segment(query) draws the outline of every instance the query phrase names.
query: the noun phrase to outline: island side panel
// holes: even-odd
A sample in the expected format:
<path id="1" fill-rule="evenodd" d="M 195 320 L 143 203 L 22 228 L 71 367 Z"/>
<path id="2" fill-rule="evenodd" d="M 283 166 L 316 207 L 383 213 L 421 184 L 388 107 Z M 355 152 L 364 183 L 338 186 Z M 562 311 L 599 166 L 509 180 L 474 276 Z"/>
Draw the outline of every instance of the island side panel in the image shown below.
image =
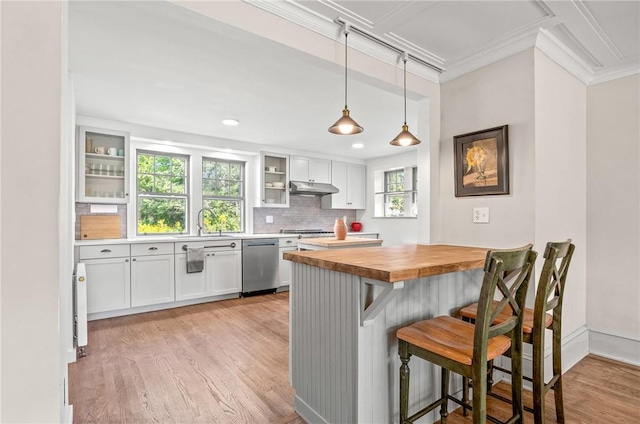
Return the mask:
<path id="1" fill-rule="evenodd" d="M 309 422 L 350 423 L 357 423 L 357 352 L 359 317 L 359 277 L 293 262 L 291 293 L 290 294 L 291 314 L 291 331 L 290 344 L 292 363 L 292 383 L 295 390 L 295 407 L 299 414 Z"/>
<path id="2" fill-rule="evenodd" d="M 376 318 L 371 326 L 358 328 L 358 423 L 397 423 L 399 404 L 399 372 L 400 362 L 398 356 L 396 330 L 417 321 L 441 315 L 449 315 L 462 306 L 477 301 L 482 280 L 482 270 L 471 270 L 406 281 L 403 289 L 399 290 L 394 298 Z M 439 369 L 426 361 L 413 357 L 409 364 L 411 372 L 410 383 L 410 413 L 414 412 L 436 399 L 439 395 L 440 379 Z M 451 393 L 461 389 L 461 378 L 452 378 Z M 424 422 L 433 422 L 439 418 L 436 412 L 423 418 Z"/>

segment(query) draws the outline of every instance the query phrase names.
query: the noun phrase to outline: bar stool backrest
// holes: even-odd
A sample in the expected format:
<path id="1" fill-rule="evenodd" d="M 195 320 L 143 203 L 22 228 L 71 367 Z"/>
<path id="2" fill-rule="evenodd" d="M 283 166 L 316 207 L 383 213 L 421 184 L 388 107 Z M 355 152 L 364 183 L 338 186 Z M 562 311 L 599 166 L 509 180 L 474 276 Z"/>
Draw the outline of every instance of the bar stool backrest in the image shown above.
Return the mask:
<path id="1" fill-rule="evenodd" d="M 554 323 L 560 324 L 561 319 L 562 303 L 566 280 L 569 267 L 575 247 L 571 242 L 571 238 L 564 242 L 548 242 L 544 254 L 545 260 L 541 274 L 536 294 L 534 309 L 534 328 L 544 333 L 545 314 L 553 309 Z"/>
<path id="2" fill-rule="evenodd" d="M 513 344 L 522 343 L 522 335 L 523 315 L 527 288 L 533 272 L 533 268 L 537 255 L 536 251 L 530 250 L 534 247 L 530 244 L 521 248 L 504 250 L 494 250 L 487 252 L 484 268 L 484 276 L 478 303 L 477 315 L 475 325 L 473 363 L 486 362 L 487 340 L 500 335 L 509 334 Z M 510 318 L 500 323 L 492 324 L 496 317 L 509 305 L 512 313 Z M 502 296 L 496 307 L 492 309 L 496 296 Z"/>

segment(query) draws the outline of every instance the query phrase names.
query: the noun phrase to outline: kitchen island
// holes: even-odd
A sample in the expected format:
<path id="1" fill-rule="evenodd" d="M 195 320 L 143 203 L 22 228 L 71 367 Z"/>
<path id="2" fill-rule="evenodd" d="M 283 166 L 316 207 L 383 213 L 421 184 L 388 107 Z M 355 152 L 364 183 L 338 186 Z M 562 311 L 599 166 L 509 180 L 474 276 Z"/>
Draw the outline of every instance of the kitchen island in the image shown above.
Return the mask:
<path id="1" fill-rule="evenodd" d="M 477 300 L 482 280 L 482 268 L 488 248 L 440 245 L 408 245 L 402 246 L 292 252 L 285 253 L 284 258 L 294 262 L 290 298 L 290 370 L 292 384 L 296 392 L 295 401 L 296 410 L 308 423 L 390 423 L 398 421 L 399 375 L 396 330 L 415 321 L 456 312 L 459 308 Z M 411 361 L 411 386 L 410 409 L 434 401 L 438 395 L 440 374 L 434 366 L 424 361 Z M 424 421 L 431 422 L 439 418 L 432 412 Z M 457 388 L 461 387 L 460 379 L 452 379 Z"/>

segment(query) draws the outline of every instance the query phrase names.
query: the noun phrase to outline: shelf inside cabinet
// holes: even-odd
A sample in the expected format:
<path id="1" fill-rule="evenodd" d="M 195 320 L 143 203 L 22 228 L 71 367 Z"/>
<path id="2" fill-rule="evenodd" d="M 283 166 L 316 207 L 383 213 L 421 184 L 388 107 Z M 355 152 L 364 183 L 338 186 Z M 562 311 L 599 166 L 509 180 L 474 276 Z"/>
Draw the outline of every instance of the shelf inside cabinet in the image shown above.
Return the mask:
<path id="1" fill-rule="evenodd" d="M 117 156 L 105 154 L 89 153 L 85 153 L 85 154 L 87 158 L 105 160 L 103 159 L 111 160 L 124 161 L 124 156 Z"/>
<path id="2" fill-rule="evenodd" d="M 285 172 L 275 171 L 264 171 L 266 175 L 267 174 L 282 175 L 286 175 L 286 173 Z"/>
<path id="3" fill-rule="evenodd" d="M 285 187 L 265 187 L 265 189 L 276 190 L 285 190 Z"/>
<path id="4" fill-rule="evenodd" d="M 85 174 L 85 177 L 88 178 L 108 179 L 124 179 L 124 176 L 120 175 L 121 176 L 113 175 L 107 175 L 89 174 Z"/>

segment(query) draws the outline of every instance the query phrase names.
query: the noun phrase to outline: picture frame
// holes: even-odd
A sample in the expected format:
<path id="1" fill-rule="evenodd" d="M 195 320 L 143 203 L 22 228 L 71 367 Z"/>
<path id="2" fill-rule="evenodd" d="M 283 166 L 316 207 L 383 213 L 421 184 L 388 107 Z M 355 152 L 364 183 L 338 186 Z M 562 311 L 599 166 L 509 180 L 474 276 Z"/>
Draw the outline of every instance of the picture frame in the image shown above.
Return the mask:
<path id="1" fill-rule="evenodd" d="M 459 135 L 453 137 L 454 145 L 455 177 L 455 197 L 461 197 L 487 195 L 500 195 L 509 194 L 509 166 L 508 143 L 508 125 L 501 126 Z"/>

